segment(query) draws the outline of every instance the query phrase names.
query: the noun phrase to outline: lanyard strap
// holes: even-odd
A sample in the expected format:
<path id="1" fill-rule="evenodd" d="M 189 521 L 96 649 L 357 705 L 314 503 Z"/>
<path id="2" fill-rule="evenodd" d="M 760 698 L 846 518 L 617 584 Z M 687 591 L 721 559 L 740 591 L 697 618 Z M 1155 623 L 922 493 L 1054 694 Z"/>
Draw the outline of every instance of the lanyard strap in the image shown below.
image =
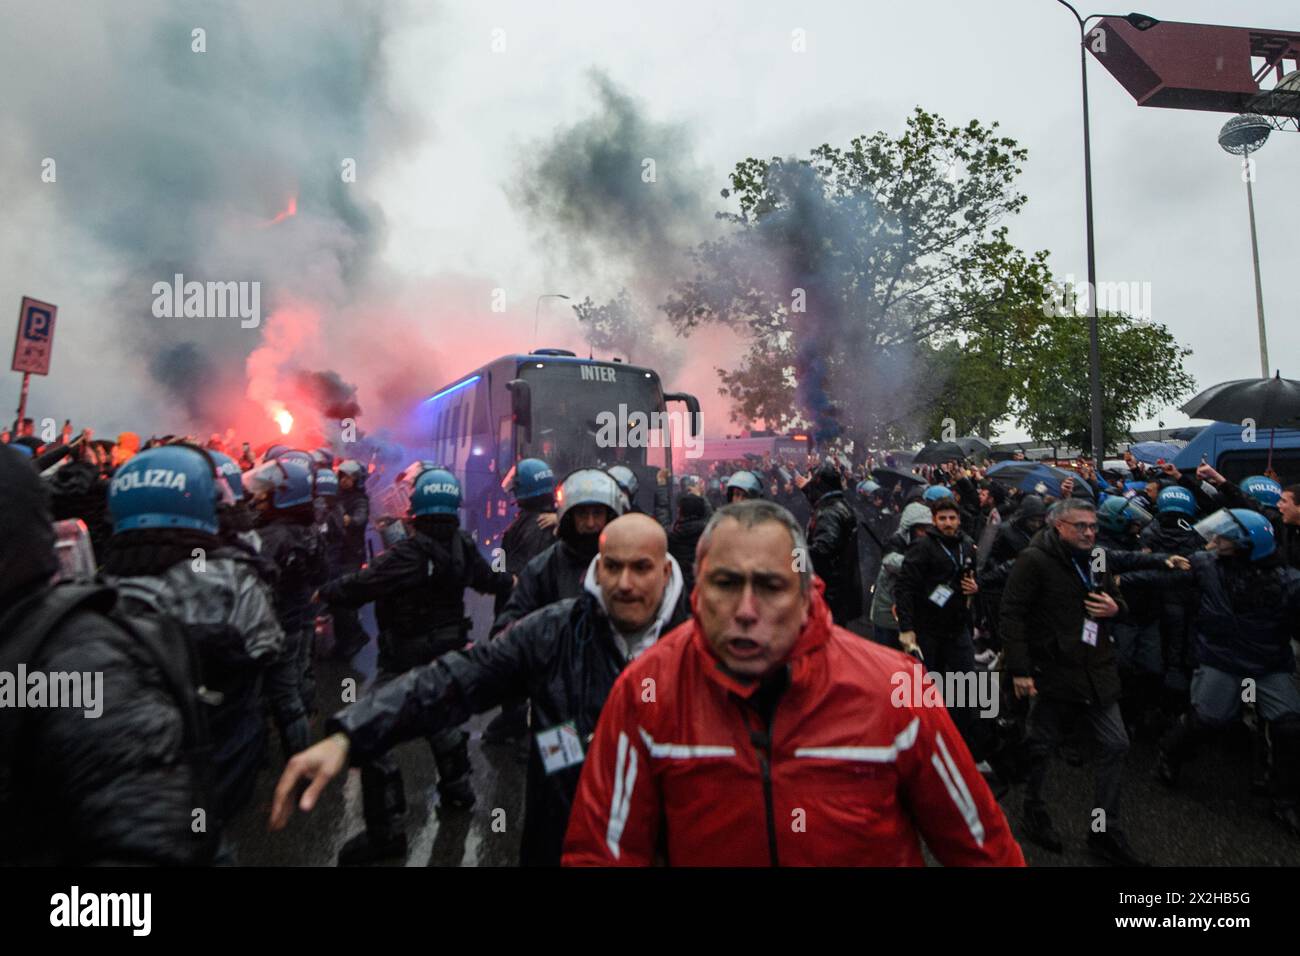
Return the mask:
<path id="1" fill-rule="evenodd" d="M 961 562 L 959 557 L 954 557 L 952 553 L 944 544 L 940 543 L 941 548 L 949 559 L 953 564 L 955 569 L 960 572 L 961 568 Z M 961 544 L 959 541 L 958 548 L 958 554 L 960 557 L 962 550 Z"/>
<path id="2" fill-rule="evenodd" d="M 1085 575 L 1076 559 L 1072 557 L 1071 563 L 1084 585 L 1086 590 L 1091 591 L 1094 586 L 1091 578 L 1091 574 Z"/>

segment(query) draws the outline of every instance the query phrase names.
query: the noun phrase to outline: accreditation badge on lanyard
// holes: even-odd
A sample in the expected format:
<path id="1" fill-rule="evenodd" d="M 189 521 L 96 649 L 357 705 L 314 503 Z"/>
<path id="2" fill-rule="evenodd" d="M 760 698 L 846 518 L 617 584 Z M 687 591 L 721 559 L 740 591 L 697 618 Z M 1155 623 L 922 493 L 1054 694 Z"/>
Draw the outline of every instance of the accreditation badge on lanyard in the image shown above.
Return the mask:
<path id="1" fill-rule="evenodd" d="M 570 720 L 551 728 L 541 731 L 535 735 L 545 773 L 549 775 L 583 762 L 585 756 L 582 744 L 574 722 Z"/>
<path id="2" fill-rule="evenodd" d="M 928 596 L 930 601 L 942 609 L 956 592 L 945 584 L 939 584 Z M 951 552 L 940 543 L 940 546 L 958 571 L 960 571 L 961 563 L 959 558 L 954 558 Z M 959 543 L 957 554 L 961 555 L 961 547 Z"/>

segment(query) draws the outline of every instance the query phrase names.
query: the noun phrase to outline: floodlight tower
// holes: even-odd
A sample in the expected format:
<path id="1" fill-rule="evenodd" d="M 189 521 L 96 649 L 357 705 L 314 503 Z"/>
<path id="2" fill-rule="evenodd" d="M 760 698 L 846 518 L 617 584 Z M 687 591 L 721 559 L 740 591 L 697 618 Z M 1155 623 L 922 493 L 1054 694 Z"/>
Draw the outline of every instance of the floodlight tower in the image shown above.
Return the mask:
<path id="1" fill-rule="evenodd" d="M 1272 125 L 1263 116 L 1244 114 L 1231 119 L 1224 124 L 1218 136 L 1219 145 L 1228 153 L 1243 156 L 1243 175 L 1247 192 L 1257 314 L 1259 348 L 1262 378 L 1270 378 L 1270 367 L 1268 357 L 1263 299 L 1252 185 L 1254 170 L 1250 158 L 1251 153 L 1257 151 L 1269 137 Z"/>

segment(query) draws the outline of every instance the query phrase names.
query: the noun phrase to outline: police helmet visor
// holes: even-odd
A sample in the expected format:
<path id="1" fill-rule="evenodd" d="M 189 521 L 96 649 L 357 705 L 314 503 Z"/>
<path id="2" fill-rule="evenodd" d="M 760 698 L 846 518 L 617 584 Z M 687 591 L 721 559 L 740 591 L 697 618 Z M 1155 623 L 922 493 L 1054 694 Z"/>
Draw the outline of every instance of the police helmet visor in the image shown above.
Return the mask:
<path id="1" fill-rule="evenodd" d="M 1214 543 L 1216 539 L 1223 538 L 1228 540 L 1238 547 L 1250 547 L 1250 537 L 1248 531 L 1228 509 L 1221 509 L 1193 524 L 1194 530 L 1207 542 Z"/>

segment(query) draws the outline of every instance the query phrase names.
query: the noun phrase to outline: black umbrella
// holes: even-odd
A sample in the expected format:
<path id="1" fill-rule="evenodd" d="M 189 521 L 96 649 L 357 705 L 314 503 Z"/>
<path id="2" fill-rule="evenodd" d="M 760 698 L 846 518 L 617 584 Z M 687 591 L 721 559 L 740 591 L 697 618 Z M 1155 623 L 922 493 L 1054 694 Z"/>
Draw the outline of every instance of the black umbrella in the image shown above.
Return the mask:
<path id="1" fill-rule="evenodd" d="M 929 484 L 926 480 L 916 475 L 893 468 L 885 467 L 878 467 L 873 469 L 871 473 L 877 482 L 892 489 L 896 485 L 901 484 L 905 486 L 910 483 L 920 485 Z"/>
<path id="2" fill-rule="evenodd" d="M 1182 406 L 1182 411 L 1194 418 L 1236 423 L 1252 418 L 1256 428 L 1300 428 L 1300 381 L 1281 378 L 1279 372 L 1273 379 L 1257 378 L 1224 382 L 1208 388 Z"/>
<path id="3" fill-rule="evenodd" d="M 958 443 L 937 441 L 929 443 L 920 450 L 912 461 L 913 465 L 930 464 L 939 464 L 950 461 L 958 461 L 967 456 Z"/>
<path id="4" fill-rule="evenodd" d="M 1036 462 L 1023 461 L 1017 462 L 999 462 L 985 473 L 990 480 L 1020 489 L 1024 493 L 1048 494 L 1059 498 L 1061 491 L 1061 483 L 1068 478 L 1074 479 L 1072 497 L 1090 499 L 1094 497 L 1093 490 L 1082 477 L 1069 470 Z"/>
<path id="5" fill-rule="evenodd" d="M 956 444 L 961 448 L 965 457 L 973 459 L 981 459 L 987 456 L 992 447 L 989 442 L 977 436 L 967 436 L 957 440 Z"/>

